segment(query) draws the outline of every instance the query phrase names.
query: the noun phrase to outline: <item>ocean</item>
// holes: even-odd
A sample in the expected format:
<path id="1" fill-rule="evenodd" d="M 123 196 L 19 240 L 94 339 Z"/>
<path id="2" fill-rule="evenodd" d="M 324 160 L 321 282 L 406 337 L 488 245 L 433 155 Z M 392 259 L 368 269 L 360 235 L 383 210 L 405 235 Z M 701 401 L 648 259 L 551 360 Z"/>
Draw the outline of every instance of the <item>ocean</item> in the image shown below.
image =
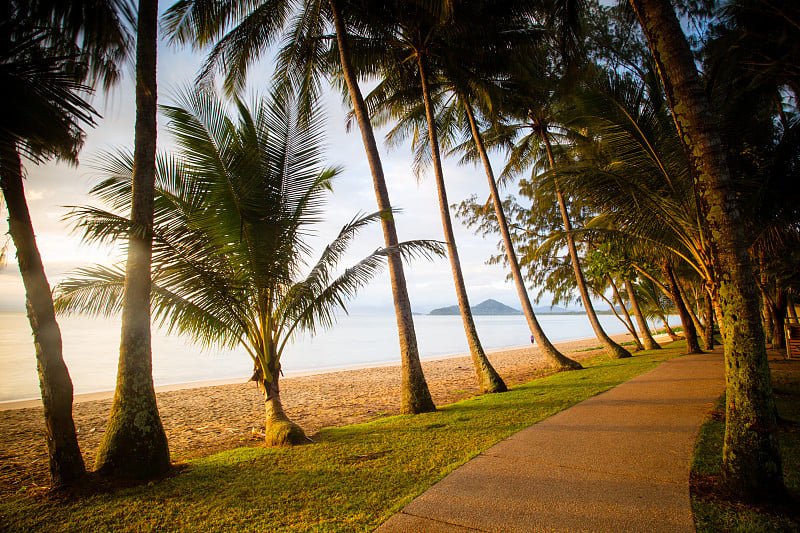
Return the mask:
<path id="1" fill-rule="evenodd" d="M 313 338 L 302 334 L 283 352 L 282 365 L 285 374 L 395 362 L 400 361 L 395 318 L 392 314 L 353 314 L 341 316 L 333 329 L 319 331 Z M 115 385 L 120 329 L 118 318 L 59 317 L 58 321 L 62 332 L 63 354 L 77 394 L 113 390 Z M 254 366 L 244 350 L 223 351 L 203 348 L 175 335 L 168 335 L 153 329 L 153 373 L 156 386 L 249 377 Z M 40 396 L 31 330 L 25 312 L 0 311 L 0 401 L 34 399 Z M 460 316 L 439 316 L 415 315 L 414 320 L 422 358 L 433 358 L 469 352 Z M 530 334 L 523 315 L 509 316 L 475 316 L 475 322 L 485 350 L 528 345 Z M 536 316 L 552 342 L 593 337 L 593 331 L 585 315 L 542 315 Z M 600 315 L 600 321 L 609 334 L 627 332 L 622 323 L 613 315 Z"/>

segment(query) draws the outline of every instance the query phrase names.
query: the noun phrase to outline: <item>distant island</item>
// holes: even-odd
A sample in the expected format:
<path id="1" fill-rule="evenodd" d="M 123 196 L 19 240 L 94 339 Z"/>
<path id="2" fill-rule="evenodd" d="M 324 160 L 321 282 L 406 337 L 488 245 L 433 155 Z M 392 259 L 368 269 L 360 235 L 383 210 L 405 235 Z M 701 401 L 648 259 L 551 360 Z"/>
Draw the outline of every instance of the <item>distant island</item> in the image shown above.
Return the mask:
<path id="1" fill-rule="evenodd" d="M 487 299 L 479 304 L 471 307 L 473 315 L 521 315 L 522 312 L 499 302 L 493 299 Z M 459 315 L 460 311 L 458 305 L 454 305 L 432 310 L 428 315 Z"/>
<path id="2" fill-rule="evenodd" d="M 472 314 L 478 316 L 505 315 L 523 315 L 522 311 L 515 309 L 493 299 L 488 299 L 472 307 Z M 556 306 L 539 306 L 533 308 L 534 314 L 582 315 L 586 313 L 582 310 L 571 310 Z M 428 315 L 439 316 L 452 316 L 459 315 L 460 311 L 457 305 L 453 305 L 446 307 L 438 308 L 431 311 Z M 612 309 L 596 309 L 597 315 L 609 315 L 613 314 Z"/>

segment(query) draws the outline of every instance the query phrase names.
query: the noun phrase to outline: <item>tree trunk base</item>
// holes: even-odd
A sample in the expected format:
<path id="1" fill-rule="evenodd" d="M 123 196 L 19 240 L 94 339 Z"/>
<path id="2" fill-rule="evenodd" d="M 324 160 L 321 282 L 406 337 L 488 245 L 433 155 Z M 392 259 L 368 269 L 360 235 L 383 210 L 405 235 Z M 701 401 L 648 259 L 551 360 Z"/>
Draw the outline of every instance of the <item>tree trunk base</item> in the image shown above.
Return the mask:
<path id="1" fill-rule="evenodd" d="M 613 359 L 620 359 L 632 357 L 632 354 L 628 350 L 615 343 L 611 346 L 607 347 L 608 355 Z"/>
<path id="2" fill-rule="evenodd" d="M 303 429 L 295 423 L 287 419 L 288 420 L 272 420 L 267 422 L 265 429 L 265 443 L 269 446 L 291 446 L 298 445 L 310 442 Z"/>

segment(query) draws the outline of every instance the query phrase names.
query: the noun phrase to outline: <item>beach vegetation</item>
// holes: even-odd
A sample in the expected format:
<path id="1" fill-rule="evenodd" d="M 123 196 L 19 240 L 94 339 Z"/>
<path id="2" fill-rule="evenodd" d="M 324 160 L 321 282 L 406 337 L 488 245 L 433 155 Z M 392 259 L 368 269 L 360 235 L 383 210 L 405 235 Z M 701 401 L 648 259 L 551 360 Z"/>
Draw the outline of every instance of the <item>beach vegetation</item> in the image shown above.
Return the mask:
<path id="1" fill-rule="evenodd" d="M 8 214 L 9 233 L 16 249 L 17 261 L 25 291 L 27 312 L 33 336 L 45 422 L 50 472 L 54 484 L 68 484 L 84 476 L 85 467 L 77 442 L 72 414 L 73 385 L 62 355 L 61 333 L 56 319 L 49 285 L 38 247 L 23 185 L 24 170 L 23 157 L 36 165 L 51 158 L 77 165 L 77 157 L 83 142 L 85 128 L 94 126 L 99 115 L 88 101 L 94 83 L 111 84 L 118 78 L 117 61 L 123 61 L 131 47 L 130 23 L 133 15 L 126 2 L 43 2 L 12 1 L 4 3 L 0 25 L 0 84 L 8 101 L 0 123 L 0 185 Z"/>
<path id="2" fill-rule="evenodd" d="M 296 4 L 287 0 L 267 0 L 256 2 L 237 0 L 225 3 L 222 9 L 212 3 L 195 0 L 181 0 L 165 13 L 165 25 L 173 42 L 201 47 L 213 44 L 201 76 L 208 78 L 218 71 L 225 74 L 224 85 L 231 95 L 243 89 L 248 70 L 281 34 L 285 38 L 279 54 L 275 77 L 278 88 L 300 95 L 301 109 L 309 108 L 319 96 L 322 76 L 335 76 L 344 82 L 362 137 L 378 208 L 384 215 L 380 221 L 387 250 L 391 250 L 388 261 L 393 303 L 397 318 L 401 365 L 401 410 L 410 414 L 432 411 L 435 407 L 422 368 L 401 254 L 396 249 L 399 242 L 382 163 L 369 115 L 359 84 L 360 73 L 356 65 L 364 59 L 352 54 L 353 42 L 362 40 L 370 26 L 357 25 L 352 16 L 353 3 L 339 0 L 309 0 Z M 375 51 L 366 50 L 367 57 Z M 330 39 L 330 29 L 335 39 Z"/>
<path id="3" fill-rule="evenodd" d="M 680 343 L 655 352 L 640 352 L 634 357 L 616 361 L 603 356 L 584 362 L 585 370 L 578 372 L 560 372 L 512 387 L 506 394 L 480 395 L 418 416 L 393 416 L 358 425 L 322 429 L 307 446 L 288 448 L 246 447 L 188 461 L 178 475 L 146 485 L 100 494 L 54 500 L 33 491 L 11 495 L 0 502 L 0 524 L 6 532 L 46 529 L 57 531 L 80 529 L 107 531 L 121 528 L 139 531 L 223 530 L 274 531 L 371 531 L 445 475 L 511 434 L 655 367 L 659 362 L 679 355 L 683 348 Z"/>
<path id="4" fill-rule="evenodd" d="M 306 434 L 285 414 L 280 397 L 281 358 L 288 351 L 294 334 L 332 325 L 336 314 L 382 267 L 389 253 L 398 252 L 407 258 L 440 254 L 440 245 L 432 241 L 407 241 L 390 248 L 379 248 L 354 265 L 339 272 L 339 263 L 360 231 L 391 213 L 379 212 L 354 217 L 327 246 L 316 263 L 307 265 L 311 250 L 306 240 L 321 220 L 325 198 L 339 169 L 322 167 L 322 124 L 315 113 L 300 118 L 295 101 L 278 98 L 258 100 L 250 107 L 237 99 L 234 117 L 227 112 L 223 102 L 207 89 L 187 90 L 177 104 L 162 108 L 179 148 L 174 155 L 160 157 L 156 177 L 152 306 L 154 318 L 169 330 L 186 335 L 203 344 L 244 348 L 255 363 L 252 379 L 264 394 L 266 424 L 265 441 L 273 446 L 307 442 Z M 119 239 L 138 226 L 118 213 L 131 205 L 132 161 L 128 154 L 109 154 L 104 169 L 108 177 L 91 192 L 112 207 L 111 211 L 93 207 L 78 208 L 70 215 L 87 240 L 106 242 Z M 60 311 L 107 315 L 119 311 L 124 294 L 122 269 L 99 266 L 83 268 L 58 286 L 56 304 Z"/>
<path id="5" fill-rule="evenodd" d="M 434 2 L 430 4 L 394 2 L 385 4 L 382 9 L 371 8 L 367 22 L 375 25 L 376 43 L 389 43 L 384 54 L 373 59 L 380 82 L 367 98 L 368 108 L 385 120 L 396 119 L 414 129 L 412 149 L 416 151 L 415 166 L 418 178 L 423 166 L 431 167 L 436 185 L 440 217 L 459 308 L 477 380 L 482 391 L 487 393 L 504 392 L 507 387 L 489 360 L 480 341 L 470 305 L 450 212 L 439 141 L 439 124 L 435 117 L 437 107 L 433 100 L 447 68 L 458 57 L 468 57 L 467 43 L 485 43 L 482 27 L 499 27 L 513 19 L 522 20 L 514 9 L 499 8 L 496 4 L 477 3 L 454 10 L 449 9 L 446 2 Z M 489 17 L 495 17 L 493 23 L 483 26 L 477 22 L 484 21 Z M 423 133 L 415 119 L 422 123 Z M 427 150 L 422 156 L 418 150 Z M 397 133 L 400 127 L 395 127 L 393 132 Z"/>
<path id="6" fill-rule="evenodd" d="M 423 46 L 408 39 L 395 39 L 401 46 L 394 53 L 397 57 L 382 69 L 382 80 L 366 99 L 378 124 L 395 123 L 385 138 L 390 146 L 411 138 L 415 172 L 419 175 L 425 167 L 433 166 L 440 198 L 444 196 L 445 203 L 439 202 L 446 234 L 453 233 L 442 173 L 441 150 L 466 152 L 465 162 L 479 157 L 488 179 L 496 224 L 503 238 L 504 251 L 526 320 L 541 353 L 554 369 L 580 369 L 580 364 L 559 352 L 545 335 L 533 311 L 511 238 L 510 232 L 478 119 L 480 112 L 490 121 L 495 118 L 502 95 L 497 81 L 506 75 L 509 48 L 530 47 L 529 39 L 551 34 L 532 27 L 528 15 L 534 12 L 530 6 L 518 3 L 512 6 L 484 5 L 478 3 L 476 12 L 460 14 L 461 24 L 432 24 L 429 33 L 439 37 L 427 39 Z M 471 316 L 464 314 L 464 322 L 476 367 L 485 365 L 479 340 L 473 335 L 474 326 Z M 451 266 L 460 302 L 467 301 L 466 291 L 461 289 L 463 278 L 454 239 L 451 254 Z M 402 68 L 403 61 L 413 61 L 409 55 L 420 55 L 415 71 Z M 429 71 L 423 95 L 422 78 L 419 74 L 422 62 Z M 404 32 L 414 33 L 407 23 Z M 491 372 L 478 379 L 484 382 Z M 466 139 L 462 145 L 457 144 L 460 139 Z M 392 16 L 394 22 L 402 19 Z M 491 16 L 493 23 L 486 23 Z"/>

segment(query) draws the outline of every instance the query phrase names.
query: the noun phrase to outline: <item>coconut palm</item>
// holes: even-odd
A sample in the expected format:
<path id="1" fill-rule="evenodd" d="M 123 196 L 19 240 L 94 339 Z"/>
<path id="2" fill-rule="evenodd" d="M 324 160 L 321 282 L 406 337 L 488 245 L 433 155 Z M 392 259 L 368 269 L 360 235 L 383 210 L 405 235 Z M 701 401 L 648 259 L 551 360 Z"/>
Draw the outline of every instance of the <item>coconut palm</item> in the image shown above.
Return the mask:
<path id="1" fill-rule="evenodd" d="M 150 310 L 152 239 L 154 190 L 156 166 L 156 139 L 157 85 L 156 76 L 158 29 L 158 0 L 139 0 L 136 29 L 136 109 L 133 174 L 131 184 L 134 201 L 130 205 L 133 229 L 128 236 L 127 259 L 122 307 L 121 336 L 116 387 L 108 423 L 95 459 L 95 469 L 103 475 L 121 478 L 147 479 L 165 474 L 171 467 L 167 439 L 159 416 L 152 374 L 151 325 Z"/>
<path id="2" fill-rule="evenodd" d="M 379 221 L 385 212 L 356 217 L 345 226 L 304 277 L 309 248 L 305 242 L 314 224 L 321 221 L 324 196 L 338 170 L 320 167 L 321 126 L 313 116 L 299 120 L 295 101 L 262 101 L 252 106 L 253 111 L 237 100 L 238 117 L 227 116 L 223 103 L 203 89 L 186 93 L 178 105 L 164 108 L 180 150 L 173 156 L 159 159 L 155 209 L 152 307 L 155 320 L 206 345 L 243 347 L 254 361 L 253 378 L 265 396 L 266 440 L 270 445 L 297 444 L 306 440 L 303 430 L 289 419 L 282 408 L 279 385 L 282 358 L 295 334 L 332 325 L 335 312 L 381 269 L 388 254 L 398 252 L 405 255 L 441 253 L 437 244 L 425 241 L 400 243 L 393 249 L 381 248 L 338 275 L 335 270 L 348 245 L 365 226 Z M 110 158 L 106 166 L 110 177 L 93 189 L 94 194 L 112 205 L 113 211 L 82 207 L 71 215 L 90 240 L 119 239 L 136 224 L 117 213 L 131 205 L 132 158 L 125 154 Z M 124 291 L 122 270 L 100 266 L 84 269 L 58 286 L 58 309 L 105 315 L 120 310 Z"/>
<path id="3" fill-rule="evenodd" d="M 532 29 L 526 11 L 517 14 L 514 10 L 498 9 L 503 15 L 489 25 L 484 17 L 472 17 L 482 22 L 479 27 L 471 27 L 466 31 L 449 34 L 447 40 L 439 43 L 436 84 L 431 90 L 431 99 L 438 111 L 435 121 L 437 137 L 446 148 L 461 138 L 470 138 L 452 151 L 467 151 L 464 161 L 480 159 L 488 180 L 496 224 L 502 236 L 505 255 L 531 335 L 538 345 L 540 352 L 554 369 L 580 369 L 581 365 L 560 353 L 545 335 L 533 311 L 522 274 L 492 167 L 476 113 L 477 108 L 492 108 L 494 101 L 499 98 L 496 80 L 503 77 L 501 65 L 508 61 L 512 51 L 527 43 L 529 37 L 541 35 L 541 29 Z M 414 99 L 412 95 L 398 123 L 386 137 L 392 144 L 412 133 L 415 146 L 415 164 L 418 168 L 422 163 L 431 161 L 430 136 L 418 133 L 428 131 L 427 115 L 424 104 L 413 105 Z M 369 96 L 378 100 L 393 97 L 383 93 L 380 86 Z M 377 111 L 386 105 L 379 102 L 371 103 Z M 413 86 L 405 86 L 405 91 L 419 91 Z M 395 85 L 394 98 L 400 92 Z"/>
<path id="4" fill-rule="evenodd" d="M 723 474 L 732 490 L 739 494 L 762 498 L 784 493 L 780 453 L 775 437 L 777 418 L 760 316 L 757 287 L 745 240 L 744 226 L 734 198 L 730 170 L 726 162 L 721 142 L 691 50 L 672 4 L 669 0 L 631 0 L 654 55 L 676 125 L 692 164 L 695 190 L 705 216 L 716 269 L 722 310 L 726 364 L 726 424 L 723 454 Z"/>
<path id="5" fill-rule="evenodd" d="M 17 251 L 17 260 L 26 293 L 26 304 L 34 340 L 43 406 L 51 476 L 56 485 L 70 483 L 83 476 L 85 467 L 77 442 L 72 415 L 72 383 L 62 356 L 61 334 L 55 318 L 49 284 L 46 277 L 24 193 L 22 156 L 35 163 L 54 157 L 75 164 L 82 143 L 84 127 L 93 125 L 97 114 L 86 100 L 91 88 L 86 84 L 101 79 L 108 84 L 115 79 L 117 72 L 113 61 L 124 57 L 130 40 L 123 19 L 130 21 L 130 13 L 122 2 L 67 2 L 59 1 L 43 4 L 16 2 L 4 3 L 0 20 L 0 83 L 9 102 L 0 124 L 0 184 L 9 214 L 9 232 Z M 91 19 L 81 16 L 93 10 Z"/>
<path id="6" fill-rule="evenodd" d="M 345 83 L 361 131 L 379 210 L 390 214 L 392 209 L 379 152 L 362 94 L 358 84 L 358 72 L 351 56 L 351 43 L 364 28 L 356 28 L 349 13 L 358 8 L 354 3 L 337 0 L 306 0 L 294 11 L 295 4 L 286 0 L 265 0 L 258 2 L 235 0 L 213 3 L 194 0 L 180 0 L 166 14 L 166 25 L 174 41 L 202 46 L 214 43 L 203 74 L 210 74 L 217 70 L 227 73 L 225 85 L 232 93 L 243 87 L 248 69 L 281 33 L 281 29 L 291 20 L 278 64 L 278 83 L 288 90 L 299 91 L 305 101 L 312 101 L 320 89 L 320 78 L 325 74 L 340 73 Z M 419 413 L 436 410 L 421 367 L 411 307 L 400 254 L 392 251 L 388 259 L 393 301 L 397 320 L 401 362 L 401 410 L 405 413 Z M 387 249 L 394 250 L 398 243 L 394 218 L 388 214 L 380 220 Z M 332 25 L 334 36 L 325 32 Z"/>
<path id="7" fill-rule="evenodd" d="M 557 165 L 553 142 L 557 135 L 556 103 L 558 85 L 556 80 L 543 75 L 542 66 L 530 61 L 518 64 L 507 84 L 513 95 L 506 104 L 512 121 L 505 134 L 512 136 L 505 143 L 515 142 L 510 152 L 509 161 L 503 173 L 504 177 L 516 175 L 531 168 L 536 169 L 536 161 L 542 167 L 552 171 Z M 558 178 L 552 178 L 553 192 L 558 204 L 571 264 L 583 306 L 597 338 L 612 358 L 630 357 L 630 353 L 610 338 L 603 329 L 596 315 L 582 269 L 574 236 L 572 222 L 567 204 L 567 198 Z M 549 67 L 552 60 L 545 57 L 539 60 Z M 533 170 L 532 182 L 541 179 Z"/>

